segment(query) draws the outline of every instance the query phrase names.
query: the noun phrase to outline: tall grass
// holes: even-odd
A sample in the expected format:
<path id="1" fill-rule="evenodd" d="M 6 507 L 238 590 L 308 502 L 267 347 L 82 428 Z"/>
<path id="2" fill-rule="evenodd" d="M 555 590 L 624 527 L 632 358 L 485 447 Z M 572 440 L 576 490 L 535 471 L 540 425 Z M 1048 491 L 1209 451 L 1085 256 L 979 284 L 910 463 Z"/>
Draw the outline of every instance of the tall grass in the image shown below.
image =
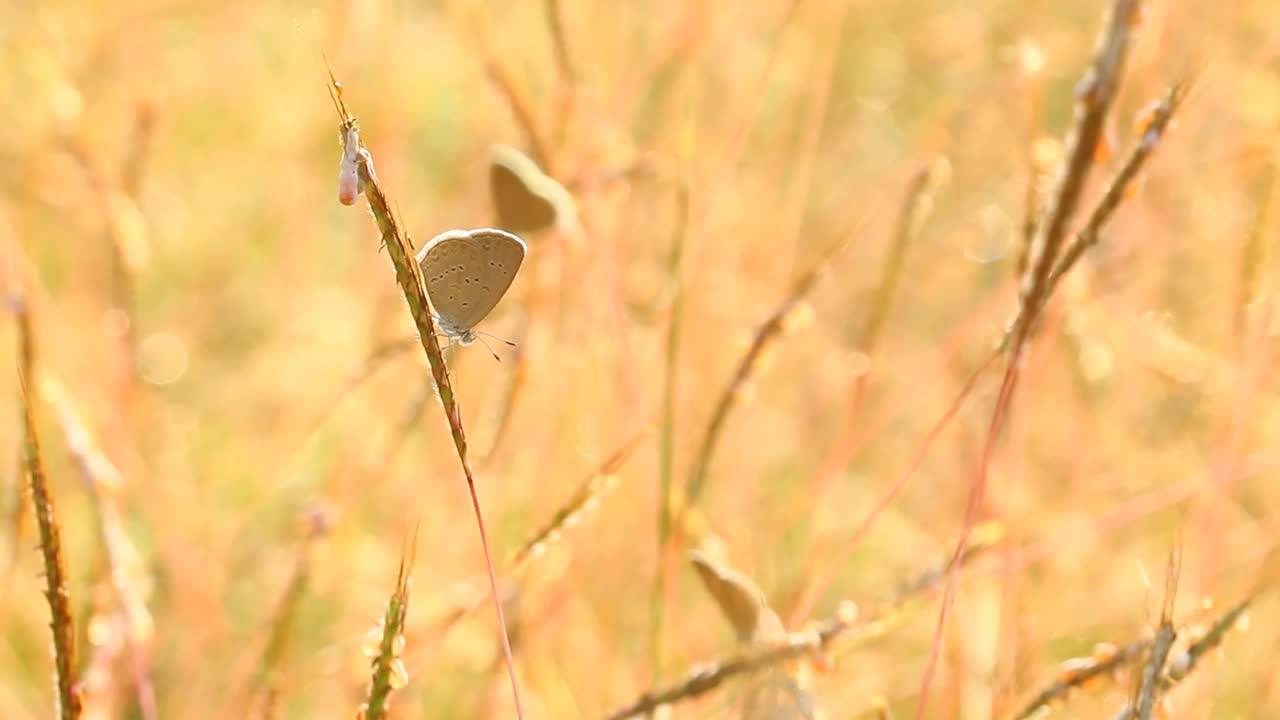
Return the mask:
<path id="1" fill-rule="evenodd" d="M 0 349 L 18 361 L 3 389 L 17 410 L 0 428 L 0 719 L 101 718 L 529 717 L 811 718 L 1254 717 L 1275 704 L 1278 401 L 1274 231 L 1280 98 L 1273 3 L 1013 2 L 748 2 L 322 3 L 311 9 L 236 0 L 0 5 L 0 94 L 12 101 L 0 139 Z M 441 348 L 413 249 L 442 229 L 508 225 L 528 242 L 528 257 L 508 294 L 478 328 L 519 347 Z M 1148 587 L 1176 546 L 1178 591 Z M 335 123 L 319 49 L 343 81 Z M 495 194 L 501 186 L 533 205 L 522 215 Z"/>

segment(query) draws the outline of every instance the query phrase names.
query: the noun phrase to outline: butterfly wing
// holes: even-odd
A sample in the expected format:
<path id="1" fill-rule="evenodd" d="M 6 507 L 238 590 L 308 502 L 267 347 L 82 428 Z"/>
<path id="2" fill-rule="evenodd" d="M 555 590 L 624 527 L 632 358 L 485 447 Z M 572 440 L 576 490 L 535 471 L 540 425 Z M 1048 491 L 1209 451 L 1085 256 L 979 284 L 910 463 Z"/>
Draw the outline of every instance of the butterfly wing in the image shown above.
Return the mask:
<path id="1" fill-rule="evenodd" d="M 530 232 L 545 229 L 556 223 L 558 214 L 559 185 L 541 171 L 533 161 L 513 148 L 498 145 L 494 150 L 490 168 L 490 185 L 499 227 L 515 232 Z"/>
<path id="2" fill-rule="evenodd" d="M 526 254 L 525 242 L 513 234 L 494 229 L 481 229 L 469 231 L 458 230 L 446 232 L 434 238 L 418 253 L 417 258 L 423 273 L 428 296 L 446 332 L 456 334 L 470 330 L 489 314 L 509 288 Z"/>

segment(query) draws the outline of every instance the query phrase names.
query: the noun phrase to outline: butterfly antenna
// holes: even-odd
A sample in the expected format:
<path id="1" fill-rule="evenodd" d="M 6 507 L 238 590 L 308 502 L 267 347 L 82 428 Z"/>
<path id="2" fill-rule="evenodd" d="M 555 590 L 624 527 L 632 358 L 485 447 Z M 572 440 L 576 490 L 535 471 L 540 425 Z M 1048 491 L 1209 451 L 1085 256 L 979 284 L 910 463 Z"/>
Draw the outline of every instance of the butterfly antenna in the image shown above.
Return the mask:
<path id="1" fill-rule="evenodd" d="M 511 347 L 518 347 L 517 343 L 508 339 L 485 332 L 478 331 L 474 331 L 477 336 L 487 336 L 503 343 Z"/>
<path id="2" fill-rule="evenodd" d="M 490 353 L 495 360 L 500 363 L 501 359 L 497 353 L 493 349 L 483 337 L 482 338 L 478 332 L 477 337 L 482 343 Z"/>

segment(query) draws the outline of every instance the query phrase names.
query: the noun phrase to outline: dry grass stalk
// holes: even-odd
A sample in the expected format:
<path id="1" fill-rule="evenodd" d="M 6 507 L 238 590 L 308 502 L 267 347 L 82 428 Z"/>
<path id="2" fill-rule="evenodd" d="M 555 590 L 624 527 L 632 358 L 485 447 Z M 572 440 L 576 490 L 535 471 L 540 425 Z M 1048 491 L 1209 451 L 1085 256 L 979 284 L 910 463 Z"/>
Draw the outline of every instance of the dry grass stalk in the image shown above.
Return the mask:
<path id="1" fill-rule="evenodd" d="M 113 632 L 90 634 L 106 638 L 93 648 L 82 678 L 99 677 L 111 678 L 114 674 L 113 660 L 122 651 L 127 654 L 131 673 L 130 679 L 142 717 L 149 719 L 158 717 L 154 687 L 150 675 L 150 661 L 154 635 L 154 623 L 147 605 L 151 579 L 136 547 L 126 532 L 117 496 L 123 484 L 121 473 L 103 453 L 74 407 L 66 389 L 55 377 L 47 376 L 41 384 L 41 396 L 56 416 L 72 459 L 89 493 L 105 558 L 105 580 L 111 591 L 111 611 L 100 618 L 90 618 L 90 624 L 102 623 L 113 628 Z"/>
<path id="2" fill-rule="evenodd" d="M 1149 720 L 1154 706 L 1160 678 L 1167 659 L 1177 635 L 1172 618 L 1172 614 L 1179 571 L 1179 554 L 1176 549 L 1170 555 L 1166 578 L 1166 586 L 1161 619 L 1150 645 L 1147 662 L 1144 666 L 1136 696 L 1136 700 L 1122 711 L 1118 720 L 1129 720 L 1135 717 L 1139 720 Z"/>
<path id="3" fill-rule="evenodd" d="M 568 47 L 567 39 L 564 27 L 562 3 L 558 0 L 546 0 L 545 7 L 549 29 L 555 51 L 556 62 L 563 81 L 566 85 L 571 85 L 576 82 L 577 76 Z"/>
<path id="4" fill-rule="evenodd" d="M 1026 272 L 1022 278 L 1019 296 L 1019 309 L 1012 333 L 1011 358 L 1016 359 L 1030 327 L 1052 288 L 1048 280 L 1059 259 L 1059 252 L 1075 213 L 1102 140 L 1107 116 L 1117 94 L 1142 0 L 1114 0 L 1090 68 L 1076 88 L 1075 117 L 1064 144 L 1066 160 L 1054 185 L 1030 247 Z"/>
<path id="5" fill-rule="evenodd" d="M 372 674 L 366 700 L 358 715 L 359 720 L 380 720 L 386 716 L 391 692 L 404 686 L 409 680 L 402 658 L 405 645 L 405 622 L 407 614 L 413 561 L 417 540 L 416 528 L 411 543 L 402 553 L 394 591 L 391 595 L 383 618 L 371 632 L 365 650 L 372 658 Z"/>
<path id="6" fill-rule="evenodd" d="M 552 168 L 551 157 L 547 144 L 527 98 L 516 83 L 507 66 L 493 54 L 489 53 L 486 60 L 486 71 L 492 82 L 496 85 L 511 111 L 514 118 L 524 132 L 532 159 L 549 174 Z"/>
<path id="7" fill-rule="evenodd" d="M 1150 107 L 1149 115 L 1138 139 L 1120 169 L 1111 180 L 1080 231 L 1075 234 L 1054 264 L 1047 281 L 1046 293 L 1051 293 L 1063 275 L 1071 269 L 1083 254 L 1099 242 L 1101 230 L 1127 194 L 1129 187 L 1159 144 L 1186 94 L 1184 83 L 1175 83 L 1162 98 Z"/>
<path id="8" fill-rule="evenodd" d="M 290 579 L 276 610 L 267 641 L 252 680 L 252 691 L 255 696 L 250 698 L 250 707 L 258 710 L 251 716 L 267 720 L 274 716 L 285 673 L 282 668 L 287 658 L 299 608 L 308 588 L 315 544 L 329 532 L 334 519 L 322 507 L 308 511 L 304 519 L 305 532 Z"/>
<path id="9" fill-rule="evenodd" d="M 811 653 L 822 648 L 848 626 L 838 621 L 823 628 L 830 634 L 824 636 L 820 630 L 791 634 L 782 642 L 752 648 L 724 659 L 704 664 L 675 684 L 661 690 L 644 693 L 631 704 L 606 716 L 606 720 L 622 720 L 649 714 L 663 706 L 700 696 L 717 688 L 727 681 L 738 676 L 753 673 Z"/>
<path id="10" fill-rule="evenodd" d="M 1117 720 L 1149 720 L 1153 709 L 1163 668 L 1176 637 L 1176 631 L 1171 622 L 1165 618 L 1158 627 L 1148 653 L 1148 661 L 1144 666 L 1135 710 L 1135 704 L 1128 705 L 1117 715 Z"/>
<path id="11" fill-rule="evenodd" d="M 1115 720 L 1149 720 L 1156 701 L 1163 697 L 1189 675 L 1207 652 L 1219 646 L 1228 631 L 1235 627 L 1251 602 L 1253 597 L 1248 597 L 1217 619 L 1207 632 L 1189 645 L 1187 649 L 1173 656 L 1161 672 L 1152 676 L 1150 672 L 1156 665 L 1156 656 L 1162 652 L 1161 658 L 1168 656 L 1175 634 L 1171 625 L 1163 623 L 1157 631 L 1151 652 L 1152 659 L 1144 670 L 1142 692 L 1137 701 L 1138 712 L 1134 712 L 1134 703 L 1127 704 L 1117 715 Z"/>
<path id="12" fill-rule="evenodd" d="M 1018 311 L 1009 333 L 1010 342 L 1007 348 L 1007 365 L 988 428 L 977 470 L 966 505 L 960 539 L 956 547 L 956 557 L 963 549 L 982 503 L 990 462 L 1016 388 L 1024 347 L 1032 326 L 1052 290 L 1051 278 L 1068 228 L 1073 218 L 1102 139 L 1107 116 L 1121 81 L 1128 49 L 1137 23 L 1140 0 L 1115 0 L 1111 7 L 1091 66 L 1076 89 L 1075 117 L 1065 142 L 1066 160 L 1051 193 L 1030 248 L 1027 269 L 1021 282 Z M 927 709 L 930 689 L 942 643 L 943 633 L 955 589 L 955 574 L 952 570 L 946 584 L 933 640 L 921 682 L 916 718 L 924 718 Z"/>
<path id="13" fill-rule="evenodd" d="M 68 151 L 78 164 L 99 205 L 99 209 L 106 223 L 107 234 L 112 251 L 116 303 L 131 321 L 123 336 L 124 350 L 129 360 L 129 372 L 127 379 L 130 383 L 136 372 L 137 333 L 136 310 L 136 293 L 137 279 L 149 263 L 151 252 L 146 220 L 134 197 L 127 192 L 122 181 L 109 172 L 82 136 L 78 133 L 66 132 L 62 139 Z"/>
<path id="14" fill-rule="evenodd" d="M 1239 277 L 1236 291 L 1235 312 L 1233 323 L 1237 344 L 1243 349 L 1247 340 L 1248 311 L 1259 295 L 1260 279 L 1268 262 L 1267 231 L 1270 210 L 1276 190 L 1277 167 L 1275 162 L 1268 162 L 1265 167 L 1257 192 L 1257 206 L 1254 219 L 1245 243 L 1241 250 Z"/>
<path id="15" fill-rule="evenodd" d="M 870 356 L 877 347 L 893 305 L 903 275 L 907 251 L 920 226 L 929 207 L 930 193 L 937 178 L 937 163 L 929 163 L 914 172 L 908 182 L 897 217 L 890 246 L 870 306 L 870 312 L 858 338 L 857 347 Z"/>
<path id="16" fill-rule="evenodd" d="M 1150 640 L 1142 639 L 1118 647 L 1111 645 L 1100 645 L 1092 656 L 1085 658 L 1076 658 L 1064 662 L 1059 676 L 1042 690 L 1015 715 L 1015 720 L 1027 720 L 1037 715 L 1042 709 L 1056 702 L 1065 700 L 1073 691 L 1086 687 L 1095 680 L 1111 676 L 1119 670 L 1135 662 L 1143 656 L 1150 646 Z"/>
<path id="17" fill-rule="evenodd" d="M 385 447 L 380 454 L 381 461 L 375 477 L 384 477 L 389 470 L 415 428 L 425 415 L 430 401 L 434 395 L 432 387 L 428 381 L 418 388 L 415 394 L 407 403 Z"/>
<path id="18" fill-rule="evenodd" d="M 507 574 L 514 576 L 522 575 L 528 568 L 532 560 L 542 554 L 548 546 L 557 543 L 564 533 L 579 524 L 584 514 L 588 512 L 617 487 L 619 480 L 617 474 L 649 433 L 649 428 L 644 428 L 636 433 L 589 475 L 563 505 L 555 511 L 546 524 L 523 543 L 506 564 Z"/>
<path id="19" fill-rule="evenodd" d="M 1063 663 L 1063 671 L 1055 681 L 1040 692 L 1014 716 L 1015 720 L 1027 720 L 1055 702 L 1065 701 L 1072 692 L 1090 685 L 1092 681 L 1113 675 L 1121 668 L 1136 662 L 1149 653 L 1159 636 L 1159 632 L 1155 637 L 1136 640 L 1118 648 L 1104 644 L 1092 657 L 1069 660 Z M 1185 650 L 1173 654 L 1159 678 L 1153 693 L 1153 702 L 1174 688 L 1193 672 L 1205 655 L 1221 645 L 1226 635 L 1243 618 L 1254 597 L 1249 595 L 1215 620 L 1206 632 L 1190 643 Z M 1118 717 L 1131 717 L 1132 705 L 1126 705 Z M 1181 634 L 1187 634 L 1185 627 Z"/>
<path id="20" fill-rule="evenodd" d="M 1084 252 L 1098 242 L 1102 228 L 1126 195 L 1126 191 L 1162 137 L 1185 95 L 1184 87 L 1179 84 L 1172 87 L 1163 100 L 1154 105 L 1148 124 L 1141 137 L 1091 213 L 1083 230 L 1070 242 L 1050 277 L 1049 291 L 1053 289 L 1064 273 L 1070 269 Z M 969 379 L 939 423 L 932 428 L 921 449 L 907 470 L 877 503 L 867 518 L 855 531 L 850 542 L 850 552 L 870 526 L 903 488 L 932 442 L 958 410 L 972 390 L 976 382 L 999 354 L 1011 347 L 1014 329 L 1023 325 L 1019 319 L 1009 328 L 995 352 Z M 798 606 L 805 610 L 822 590 L 816 586 L 804 594 Z"/>
<path id="21" fill-rule="evenodd" d="M 616 474 L 639 446 L 650 430 L 646 428 L 638 432 L 616 451 L 600 466 L 591 472 L 580 486 L 552 516 L 544 526 L 532 535 L 514 552 L 504 568 L 504 575 L 517 579 L 525 576 L 536 560 L 550 546 L 560 541 L 566 531 L 577 526 L 583 516 L 593 508 L 618 485 L 619 480 Z M 455 606 L 437 625 L 441 632 L 446 632 L 474 611 L 483 600 L 483 596 L 476 596 Z"/>
<path id="22" fill-rule="evenodd" d="M 828 649 L 840 640 L 863 640 L 883 634 L 902 606 L 915 597 L 934 590 L 941 584 L 954 561 L 949 561 L 944 568 L 931 568 L 903 585 L 903 589 L 868 613 L 859 613 L 851 603 L 842 603 L 834 616 L 803 632 L 784 634 L 783 639 L 760 644 L 726 658 L 701 665 L 681 680 L 663 689 L 646 692 L 626 707 L 607 716 L 607 720 L 621 720 L 650 713 L 662 706 L 700 696 L 717 688 L 730 679 L 774 667 L 785 662 Z M 999 534 L 995 532 L 981 536 L 981 543 L 973 543 L 958 559 L 961 564 L 969 562 L 998 539 Z"/>
<path id="23" fill-rule="evenodd" d="M 29 303 L 20 290 L 15 288 L 9 302 L 14 316 L 18 337 L 18 361 L 21 374 L 31 383 L 37 382 L 37 354 L 36 341 Z M 18 466 L 9 522 L 12 544 L 12 554 L 9 565 L 10 573 L 16 568 L 19 558 L 19 549 L 22 545 L 22 537 L 25 532 L 27 504 L 26 499 L 27 493 L 24 480 L 27 475 L 27 460 L 24 449 L 19 451 Z"/>
<path id="24" fill-rule="evenodd" d="M 717 444 L 729 415 L 741 396 L 743 387 L 750 382 L 755 373 L 756 367 L 767 348 L 783 334 L 788 319 L 818 282 L 833 256 L 845 246 L 841 243 L 811 267 L 793 286 L 790 292 L 756 331 L 751 342 L 717 401 L 698 449 L 685 486 L 684 505 L 690 507 L 696 505 L 705 489 L 711 461 Z"/>
<path id="25" fill-rule="evenodd" d="M 496 455 L 507 435 L 514 413 L 517 400 L 525 387 L 530 365 L 529 354 L 523 346 L 528 337 L 527 324 L 522 326 L 519 336 L 515 341 L 517 345 L 511 374 L 503 394 L 489 447 L 484 455 L 483 464 L 487 465 Z"/>
<path id="26" fill-rule="evenodd" d="M 388 341 L 374 347 L 365 358 L 360 366 L 347 379 L 343 385 L 309 425 L 303 435 L 304 439 L 312 436 L 325 422 L 347 396 L 352 393 L 372 377 L 381 368 L 393 359 L 413 349 L 419 342 L 416 337 L 407 337 Z"/>
<path id="27" fill-rule="evenodd" d="M 1161 680 L 1159 691 L 1162 695 L 1173 689 L 1190 675 L 1207 653 L 1220 646 L 1225 638 L 1227 632 L 1235 628 L 1245 615 L 1254 598 L 1250 595 L 1238 603 L 1217 619 L 1206 632 L 1190 644 L 1187 649 L 1175 655 Z"/>
<path id="28" fill-rule="evenodd" d="M 80 717 L 82 712 L 82 700 L 78 689 L 75 685 L 75 630 L 71 612 L 61 540 L 61 529 L 57 519 L 56 508 L 46 477 L 35 423 L 33 404 L 35 400 L 25 374 L 25 368 L 19 367 L 19 379 L 21 386 L 21 412 L 24 431 L 24 453 L 32 500 L 35 511 L 46 578 L 46 597 L 51 611 L 51 625 L 55 656 L 55 675 L 57 690 L 57 710 L 61 720 L 73 720 Z"/>
<path id="29" fill-rule="evenodd" d="M 155 129 L 156 103 L 145 98 L 138 101 L 134 110 L 134 124 L 129 146 L 120 174 L 122 187 L 127 195 L 136 201 L 141 197 L 143 175 L 149 156 Z"/>
<path id="30" fill-rule="evenodd" d="M 839 561 L 831 566 L 838 568 L 846 566 L 865 535 L 875 524 L 882 513 L 886 511 L 923 462 L 933 445 L 961 409 L 980 379 L 995 362 L 999 355 L 993 354 L 972 373 L 944 413 L 929 430 L 905 468 L 895 479 L 893 483 L 878 499 L 866 516 L 849 537 Z M 796 603 L 790 617 L 805 616 L 836 579 L 836 575 L 832 573 L 816 581 L 810 580 Z M 809 577 L 818 577 L 814 573 Z"/>
<path id="31" fill-rule="evenodd" d="M 671 538 L 674 510 L 673 504 L 675 427 L 677 374 L 683 314 L 684 287 L 682 280 L 683 259 L 690 228 L 690 191 L 687 183 L 683 179 L 676 187 L 676 227 L 668 263 L 668 273 L 672 283 L 670 313 L 665 344 L 659 440 L 659 494 L 657 548 L 657 563 L 650 609 L 651 617 L 650 640 L 655 678 L 660 674 L 662 652 L 661 642 L 664 610 L 671 566 Z"/>
<path id="32" fill-rule="evenodd" d="M 918 169 L 909 180 L 902 202 L 890 245 L 870 307 L 870 311 L 855 346 L 869 357 L 873 356 L 892 308 L 905 266 L 906 252 L 922 221 L 935 166 L 931 164 Z M 859 429 L 858 421 L 867 388 L 869 373 L 862 373 L 855 379 L 849 392 L 850 404 L 841 430 L 820 464 L 816 476 L 814 498 L 820 501 L 826 491 L 852 459 Z M 807 572 L 806 577 L 813 577 L 812 572 Z"/>
<path id="33" fill-rule="evenodd" d="M 569 50 L 563 16 L 563 3 L 559 0 L 545 0 L 544 7 L 554 51 L 561 86 L 558 100 L 554 136 L 558 144 L 562 144 L 573 107 L 574 93 L 578 78 Z"/>
<path id="34" fill-rule="evenodd" d="M 395 220 L 388 200 L 377 179 L 371 155 L 360 143 L 356 121 L 349 112 L 341 95 L 341 86 L 330 72 L 330 93 L 340 118 L 340 131 L 344 147 L 343 164 L 339 179 L 339 200 L 354 202 L 356 194 L 364 193 L 381 234 L 382 242 L 394 267 L 396 280 L 405 298 L 431 369 L 433 379 L 449 424 L 454 445 L 466 479 L 489 576 L 490 588 L 502 638 L 517 715 L 523 717 L 514 665 L 490 550 L 480 505 L 459 406 L 453 390 L 448 369 L 436 334 L 434 321 L 426 295 L 421 270 L 414 258 L 413 248 Z M 353 194 L 347 182 L 352 160 L 358 175 L 358 186 Z"/>

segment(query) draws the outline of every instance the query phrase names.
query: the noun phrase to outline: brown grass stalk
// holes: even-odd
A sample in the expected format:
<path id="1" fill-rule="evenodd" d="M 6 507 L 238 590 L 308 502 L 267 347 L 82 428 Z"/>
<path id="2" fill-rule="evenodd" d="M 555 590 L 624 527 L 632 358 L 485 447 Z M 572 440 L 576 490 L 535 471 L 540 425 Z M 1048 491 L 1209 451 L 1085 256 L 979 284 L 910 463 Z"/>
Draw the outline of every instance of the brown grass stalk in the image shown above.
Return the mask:
<path id="1" fill-rule="evenodd" d="M 39 533 L 39 545 L 44 563 L 46 586 L 45 594 L 50 608 L 54 653 L 58 716 L 63 720 L 73 720 L 80 717 L 82 712 L 82 700 L 74 678 L 76 663 L 75 630 L 71 612 L 61 535 L 55 504 L 46 476 L 35 421 L 33 404 L 36 400 L 28 384 L 24 368 L 19 366 L 19 380 L 21 387 L 21 413 L 24 432 L 24 452 L 27 475 Z"/>
<path id="2" fill-rule="evenodd" d="M 377 179 L 370 154 L 359 141 L 358 128 L 341 95 L 341 86 L 330 72 L 330 92 L 340 118 L 340 132 L 345 145 L 359 148 L 357 163 L 360 184 L 381 234 L 381 240 L 394 267 L 396 280 L 401 289 L 418 332 L 450 428 L 453 441 L 467 484 L 486 562 L 492 597 L 502 638 L 517 716 L 523 718 L 514 661 L 511 652 L 495 573 L 459 407 L 436 333 L 420 268 L 414 257 L 413 248 L 395 220 L 388 200 Z"/>

